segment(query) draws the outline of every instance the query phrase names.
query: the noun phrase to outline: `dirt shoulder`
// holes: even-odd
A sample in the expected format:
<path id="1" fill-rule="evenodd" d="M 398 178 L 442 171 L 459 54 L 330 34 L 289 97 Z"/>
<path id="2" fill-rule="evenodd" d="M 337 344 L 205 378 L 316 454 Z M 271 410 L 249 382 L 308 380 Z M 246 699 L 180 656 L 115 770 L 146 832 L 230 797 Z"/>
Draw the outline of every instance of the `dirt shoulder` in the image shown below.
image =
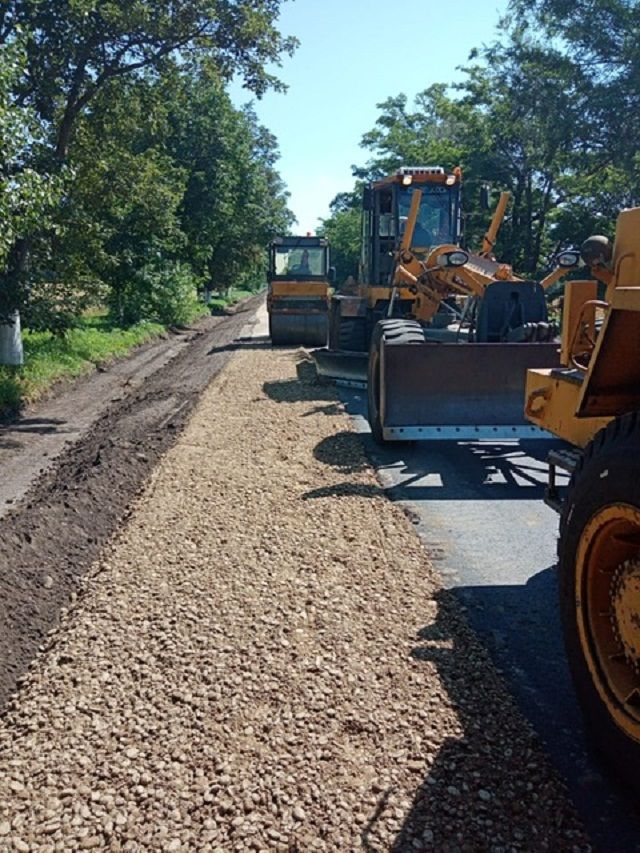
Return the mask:
<path id="1" fill-rule="evenodd" d="M 179 441 L 163 456 L 125 524 L 81 582 L 78 597 L 32 667 L 0 728 L 0 835 L 13 849 L 312 850 L 589 850 L 562 786 L 453 600 L 443 590 L 408 520 L 383 494 L 333 391 L 314 384 L 312 368 L 299 353 L 272 350 L 258 341 L 243 348 L 205 392 Z M 121 442 L 111 449 L 108 432 L 97 445 L 96 467 L 120 463 Z M 84 491 L 92 474 L 85 461 L 76 469 Z M 141 432 L 139 447 L 155 446 L 158 433 Z M 95 509 L 106 505 L 108 494 L 97 491 Z M 133 432 L 130 465 L 140 455 Z"/>
<path id="2" fill-rule="evenodd" d="M 0 709 L 50 629 L 56 624 L 60 609 L 75 595 L 77 584 L 126 515 L 129 506 L 164 452 L 176 441 L 202 391 L 229 360 L 235 341 L 264 299 L 259 295 L 232 316 L 208 320 L 189 341 L 176 344 L 177 352 L 149 348 L 105 373 L 84 381 L 0 434 L 1 493 L 9 500 L 23 499 L 5 507 L 5 515 L 0 520 L 0 659 Z"/>
<path id="3" fill-rule="evenodd" d="M 207 317 L 196 322 L 192 328 L 173 331 L 138 347 L 130 354 L 84 376 L 71 380 L 63 380 L 53 386 L 44 398 L 29 407 L 18 417 L 0 422 L 0 518 L 23 496 L 44 470 L 48 469 L 63 450 L 83 437 L 94 423 L 115 403 L 120 402 L 147 381 L 151 375 L 165 366 L 201 335 L 215 334 L 216 328 L 226 321 L 226 316 L 240 312 L 244 315 L 246 307 L 257 305 L 255 298 L 235 305 L 215 317 Z"/>

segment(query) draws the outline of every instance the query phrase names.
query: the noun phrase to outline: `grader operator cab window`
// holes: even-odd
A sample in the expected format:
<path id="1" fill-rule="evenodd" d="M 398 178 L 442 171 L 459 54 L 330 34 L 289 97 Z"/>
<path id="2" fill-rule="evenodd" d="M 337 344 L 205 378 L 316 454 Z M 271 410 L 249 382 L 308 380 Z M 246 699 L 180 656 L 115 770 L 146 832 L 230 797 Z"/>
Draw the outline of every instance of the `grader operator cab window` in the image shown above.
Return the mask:
<path id="1" fill-rule="evenodd" d="M 427 185 L 422 187 L 422 198 L 412 242 L 413 247 L 424 248 L 449 243 L 458 243 L 457 224 L 458 190 L 439 185 L 431 186 Z M 414 187 L 401 187 L 399 194 L 399 209 L 400 231 L 404 232 L 409 213 Z"/>
<path id="2" fill-rule="evenodd" d="M 395 237 L 395 219 L 393 209 L 393 198 L 391 190 L 380 193 L 379 202 L 378 233 L 380 237 Z"/>

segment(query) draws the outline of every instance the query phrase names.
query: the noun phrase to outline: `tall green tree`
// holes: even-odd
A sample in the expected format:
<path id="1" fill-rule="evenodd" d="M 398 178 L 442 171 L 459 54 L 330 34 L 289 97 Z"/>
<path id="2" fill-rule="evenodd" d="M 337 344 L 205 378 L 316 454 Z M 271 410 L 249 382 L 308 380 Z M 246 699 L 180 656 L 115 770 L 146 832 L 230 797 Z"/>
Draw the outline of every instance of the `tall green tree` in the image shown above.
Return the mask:
<path id="1" fill-rule="evenodd" d="M 182 3 L 118 0 L 106 4 L 95 0 L 8 0 L 0 8 L 0 44 L 11 45 L 23 37 L 25 45 L 26 67 L 11 93 L 17 104 L 31 110 L 44 130 L 43 146 L 20 164 L 23 171 L 30 167 L 60 175 L 67 165 L 78 122 L 97 97 L 116 80 L 149 72 L 161 72 L 172 60 L 181 62 L 194 57 L 208 57 L 224 80 L 236 73 L 243 77 L 248 88 L 259 96 L 270 87 L 279 87 L 277 79 L 265 71 L 265 65 L 278 62 L 283 53 L 292 52 L 296 41 L 281 36 L 275 25 L 281 0 L 186 0 Z M 11 309 L 19 308 L 25 293 L 27 262 L 32 243 L 28 237 L 14 241 L 7 255 L 0 283 L 4 303 Z"/>
<path id="2" fill-rule="evenodd" d="M 186 237 L 185 253 L 207 289 L 225 291 L 233 284 L 261 274 L 265 259 L 265 247 L 275 234 L 287 230 L 291 222 L 285 189 L 276 169 L 278 146 L 272 134 L 259 124 L 251 107 L 240 110 L 234 108 L 214 68 L 204 64 L 193 74 L 180 76 L 170 99 L 172 132 L 168 144 L 176 163 L 188 173 L 188 181 L 180 212 L 181 225 Z"/>
<path id="3" fill-rule="evenodd" d="M 322 221 L 318 233 L 329 240 L 332 266 L 336 268 L 336 278 L 338 285 L 342 285 L 349 277 L 357 278 L 359 265 L 362 223 L 361 202 L 361 187 L 357 186 L 352 193 L 342 193 L 335 197 L 330 206 L 330 216 Z"/>
<path id="4" fill-rule="evenodd" d="M 609 231 L 620 208 L 640 204 L 640 165 L 637 139 L 640 131 L 640 2 L 629 0 L 512 0 L 509 7 L 511 26 L 515 23 L 533 40 L 549 42 L 559 45 L 565 60 L 581 75 L 585 96 L 581 101 L 578 139 L 574 149 L 571 167 L 563 183 L 565 201 L 553 218 L 559 236 L 566 240 L 572 232 L 581 237 L 594 230 Z"/>
<path id="5" fill-rule="evenodd" d="M 584 127 L 584 106 L 589 90 L 583 74 L 558 50 L 532 42 L 525 31 L 514 29 L 504 44 L 494 46 L 484 53 L 484 62 L 468 69 L 467 78 L 461 87 L 462 98 L 457 109 L 472 109 L 484 125 L 482 153 L 484 157 L 481 177 L 511 191 L 512 201 L 502 240 L 505 259 L 524 272 L 534 275 L 552 247 L 550 214 L 567 198 L 563 182 L 575 170 L 575 155 L 580 146 Z M 467 151 L 473 152 L 475 132 L 468 134 L 469 124 L 463 131 Z"/>
<path id="6" fill-rule="evenodd" d="M 154 281 L 161 270 L 166 272 L 179 256 L 186 239 L 182 231 L 179 213 L 188 178 L 186 171 L 174 162 L 165 142 L 171 130 L 169 118 L 170 107 L 161 84 L 156 75 L 114 79 L 96 98 L 77 124 L 75 143 L 68 160 L 74 176 L 56 219 L 58 232 L 48 257 L 38 254 L 37 261 L 46 264 L 45 270 L 35 272 L 63 286 L 66 292 L 100 297 L 111 306 L 115 318 L 122 323 L 135 322 L 145 315 L 160 320 L 161 306 L 154 298 Z"/>
<path id="7" fill-rule="evenodd" d="M 43 131 L 34 112 L 21 106 L 15 96 L 16 89 L 25 72 L 26 57 L 20 39 L 0 47 L 0 268 L 13 270 L 13 279 L 0 288 L 0 361 L 13 364 L 20 364 L 22 356 L 18 327 L 19 317 L 16 313 L 17 306 L 13 295 L 17 289 L 19 277 L 24 270 L 25 256 L 22 248 L 33 231 L 50 221 L 50 215 L 59 196 L 61 184 L 45 171 L 39 170 L 32 165 L 43 147 Z"/>
<path id="8" fill-rule="evenodd" d="M 586 114 L 593 87 L 582 69 L 557 47 L 541 44 L 531 37 L 528 28 L 517 25 L 508 30 L 503 41 L 473 55 L 463 82 L 453 87 L 438 84 L 419 94 L 411 106 L 403 94 L 383 102 L 376 126 L 362 138 L 362 146 L 374 154 L 363 168 L 354 170 L 357 177 L 372 179 L 391 172 L 403 163 L 441 165 L 448 169 L 460 164 L 464 177 L 465 242 L 471 249 L 479 245 L 489 214 L 479 208 L 479 186 L 489 183 L 496 190 L 509 190 L 513 199 L 498 241 L 497 254 L 523 273 L 534 274 L 546 261 L 548 255 L 568 230 L 570 197 L 584 181 L 584 167 L 590 131 Z M 578 216 L 582 228 L 587 224 Z"/>

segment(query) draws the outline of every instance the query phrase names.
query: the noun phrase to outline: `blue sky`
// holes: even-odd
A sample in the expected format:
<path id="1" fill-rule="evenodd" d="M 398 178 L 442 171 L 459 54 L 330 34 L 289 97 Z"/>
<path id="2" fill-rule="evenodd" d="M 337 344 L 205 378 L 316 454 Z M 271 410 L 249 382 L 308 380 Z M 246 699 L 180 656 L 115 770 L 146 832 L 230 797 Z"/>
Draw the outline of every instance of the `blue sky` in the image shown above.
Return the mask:
<path id="1" fill-rule="evenodd" d="M 286 94 L 270 93 L 255 104 L 259 119 L 278 137 L 281 153 L 279 168 L 291 194 L 290 206 L 300 222 L 294 228 L 298 233 L 313 232 L 320 218 L 328 215 L 328 204 L 337 193 L 352 188 L 351 164 L 362 164 L 368 156 L 358 145 L 363 134 L 374 126 L 377 116 L 376 104 L 403 91 L 410 97 L 433 83 L 461 79 L 457 67 L 466 63 L 471 48 L 493 41 L 500 15 L 506 10 L 507 0 L 455 0 L 450 4 L 428 0 L 290 0 L 283 5 L 279 28 L 284 34 L 297 36 L 301 43 L 293 58 L 285 60 L 277 75 L 290 87 Z M 249 94 L 234 83 L 230 92 L 237 105 L 250 101 Z"/>

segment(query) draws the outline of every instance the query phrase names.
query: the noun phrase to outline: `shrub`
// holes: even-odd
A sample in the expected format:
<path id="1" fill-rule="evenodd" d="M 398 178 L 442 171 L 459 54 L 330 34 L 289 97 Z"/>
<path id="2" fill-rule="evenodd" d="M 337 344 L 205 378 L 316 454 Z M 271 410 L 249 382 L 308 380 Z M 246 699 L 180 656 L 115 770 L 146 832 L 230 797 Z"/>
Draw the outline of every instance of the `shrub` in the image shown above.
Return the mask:
<path id="1" fill-rule="evenodd" d="M 197 298 L 197 282 L 190 267 L 177 263 L 160 265 L 148 265 L 121 286 L 113 290 L 109 301 L 111 312 L 118 323 L 127 326 L 145 320 L 151 320 L 167 326 L 176 325 L 183 325 L 189 322 L 203 310 Z"/>

